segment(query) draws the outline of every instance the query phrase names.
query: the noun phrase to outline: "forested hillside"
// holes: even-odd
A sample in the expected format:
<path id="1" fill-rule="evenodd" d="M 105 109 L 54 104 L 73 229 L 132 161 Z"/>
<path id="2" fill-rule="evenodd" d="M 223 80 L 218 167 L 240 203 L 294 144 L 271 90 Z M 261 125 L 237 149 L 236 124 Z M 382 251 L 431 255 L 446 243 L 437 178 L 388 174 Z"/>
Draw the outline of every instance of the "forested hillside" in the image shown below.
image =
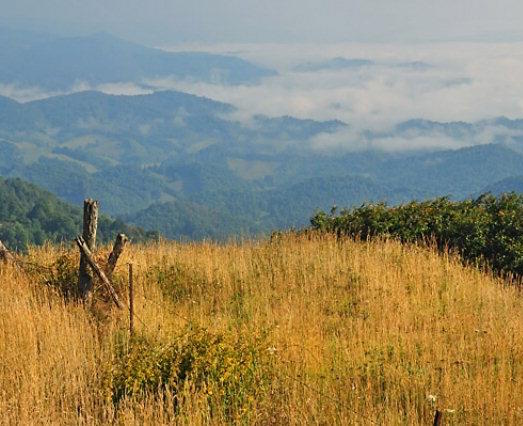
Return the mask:
<path id="1" fill-rule="evenodd" d="M 18 179 L 0 179 L 0 238 L 9 248 L 23 250 L 30 244 L 42 244 L 46 242 L 60 243 L 69 241 L 81 232 L 82 226 L 82 210 L 78 207 L 74 207 L 57 199 L 54 195 L 35 186 Z M 99 220 L 98 239 L 102 242 L 107 242 L 111 240 L 119 233 L 124 233 L 136 241 L 154 237 L 155 233 L 146 233 L 142 229 L 124 224 L 122 221 L 110 219 L 107 215 L 102 215 Z"/>
<path id="2" fill-rule="evenodd" d="M 498 194 L 510 192 L 523 193 L 523 176 L 517 176 L 513 177 L 510 177 L 494 183 L 489 185 L 483 189 L 482 193 L 490 192 L 494 194 Z"/>
<path id="3" fill-rule="evenodd" d="M 343 139 L 351 125 L 337 120 L 319 121 L 285 117 L 254 116 L 247 120 L 238 120 L 232 105 L 184 93 L 169 91 L 137 96 L 113 96 L 95 92 L 85 92 L 24 103 L 0 97 L 0 175 L 21 178 L 43 187 L 67 202 L 79 206 L 86 197 L 100 199 L 105 212 L 148 229 L 154 229 L 171 238 L 225 238 L 231 235 L 253 235 L 283 228 L 304 226 L 313 212 L 318 209 L 328 210 L 332 205 L 355 206 L 365 202 L 385 201 L 392 204 L 443 196 L 460 199 L 479 194 L 491 185 L 523 175 L 523 158 L 520 138 L 506 135 L 523 133 L 523 121 L 502 118 L 474 123 L 440 123 L 423 120 L 411 120 L 397 125 L 386 133 L 365 132 L 365 142 L 370 148 L 351 149 L 321 148 L 316 143 L 326 137 Z M 407 139 L 429 137 L 454 138 L 472 145 L 457 149 L 391 151 L 372 148 L 374 141 L 394 140 L 395 136 Z M 473 145 L 486 132 L 494 127 L 501 134 L 492 136 L 492 143 Z"/>

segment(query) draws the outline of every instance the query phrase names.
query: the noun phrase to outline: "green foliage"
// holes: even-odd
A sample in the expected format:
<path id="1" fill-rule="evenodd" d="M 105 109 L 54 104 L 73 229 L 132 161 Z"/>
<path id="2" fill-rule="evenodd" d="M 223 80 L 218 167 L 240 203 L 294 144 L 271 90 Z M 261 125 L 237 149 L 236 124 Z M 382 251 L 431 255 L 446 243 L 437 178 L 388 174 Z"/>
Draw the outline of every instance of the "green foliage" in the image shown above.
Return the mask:
<path id="1" fill-rule="evenodd" d="M 312 229 L 365 239 L 380 236 L 391 236 L 405 242 L 411 242 L 434 240 L 441 250 L 447 248 L 457 250 L 466 262 L 487 264 L 496 271 L 503 274 L 523 275 L 523 194 L 509 193 L 497 197 L 487 194 L 476 199 L 456 202 L 443 198 L 422 202 L 413 202 L 395 207 L 389 207 L 385 204 L 365 204 L 358 208 L 342 211 L 339 215 L 333 212 L 329 215 L 321 211 L 315 214 L 311 221 Z"/>
<path id="2" fill-rule="evenodd" d="M 113 401 L 117 404 L 124 398 L 143 398 L 160 393 L 179 397 L 184 391 L 199 392 L 207 396 L 209 405 L 219 410 L 223 416 L 229 417 L 238 412 L 247 412 L 249 408 L 261 394 L 267 392 L 270 384 L 270 355 L 266 349 L 264 338 L 240 338 L 228 335 L 212 333 L 203 329 L 188 327 L 181 335 L 166 344 L 153 342 L 144 337 L 138 337 L 132 340 L 129 347 L 121 345 L 112 373 L 112 391 Z"/>
<path id="3" fill-rule="evenodd" d="M 223 240 L 232 235 L 242 235 L 244 232 L 244 228 L 241 218 L 235 218 L 222 210 L 209 208 L 192 202 L 176 200 L 166 203 L 154 204 L 146 209 L 126 218 L 139 226 L 145 226 L 149 229 L 155 230 L 169 238 L 185 240 L 200 240 L 208 238 Z"/>
<path id="4" fill-rule="evenodd" d="M 46 242 L 59 243 L 71 240 L 81 232 L 82 213 L 80 208 L 71 206 L 57 199 L 54 195 L 20 179 L 0 179 L 0 240 L 13 250 L 24 250 L 31 244 L 40 245 Z M 113 240 L 118 233 L 125 233 L 134 240 L 143 240 L 156 237 L 157 233 L 148 233 L 139 228 L 127 225 L 120 220 L 115 220 L 103 215 L 101 215 L 99 222 L 98 240 L 103 243 Z"/>

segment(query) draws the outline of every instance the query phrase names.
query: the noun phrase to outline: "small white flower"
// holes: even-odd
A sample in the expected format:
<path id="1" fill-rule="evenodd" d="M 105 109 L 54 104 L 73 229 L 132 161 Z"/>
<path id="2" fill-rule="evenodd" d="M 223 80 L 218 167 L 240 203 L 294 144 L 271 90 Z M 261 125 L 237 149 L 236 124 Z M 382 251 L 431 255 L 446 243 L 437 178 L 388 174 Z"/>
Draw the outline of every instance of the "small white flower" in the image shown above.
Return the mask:
<path id="1" fill-rule="evenodd" d="M 432 403 L 435 403 L 437 398 L 435 395 L 429 394 L 427 396 L 427 400 Z"/>
<path id="2" fill-rule="evenodd" d="M 274 347 L 270 347 L 266 349 L 268 350 L 267 351 L 272 355 L 278 350 Z"/>

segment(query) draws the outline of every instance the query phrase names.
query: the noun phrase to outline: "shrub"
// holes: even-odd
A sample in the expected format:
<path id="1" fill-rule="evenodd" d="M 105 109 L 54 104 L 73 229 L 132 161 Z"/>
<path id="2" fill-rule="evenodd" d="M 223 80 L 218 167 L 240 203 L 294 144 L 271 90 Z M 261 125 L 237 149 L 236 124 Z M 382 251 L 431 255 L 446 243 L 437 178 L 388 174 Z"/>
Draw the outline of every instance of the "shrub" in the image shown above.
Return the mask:
<path id="1" fill-rule="evenodd" d="M 77 296 L 78 270 L 78 260 L 74 253 L 70 252 L 62 252 L 58 258 L 48 267 L 40 267 L 35 264 L 34 269 L 37 270 L 44 271 L 43 282 L 48 286 L 57 291 L 67 300 Z"/>
<path id="2" fill-rule="evenodd" d="M 231 419 L 236 413 L 253 412 L 254 404 L 269 388 L 270 382 L 269 354 L 264 343 L 264 338 L 242 338 L 221 334 L 214 334 L 205 330 L 187 328 L 181 336 L 166 344 L 156 343 L 144 337 L 133 339 L 129 349 L 121 345 L 112 374 L 112 391 L 113 401 L 117 404 L 124 398 L 145 398 L 152 395 L 173 395 L 176 400 L 187 389 L 205 395 L 211 410 L 218 410 L 221 415 Z"/>
<path id="3" fill-rule="evenodd" d="M 385 204 L 365 204 L 355 209 L 343 210 L 340 214 L 319 212 L 311 219 L 312 229 L 365 239 L 380 236 L 399 238 L 402 242 L 435 241 L 440 251 L 447 248 L 458 251 L 466 262 L 489 265 L 495 271 L 501 274 L 523 276 L 523 195 L 512 193 L 502 195 L 498 198 L 486 193 L 477 199 L 454 202 L 447 198 L 443 198 L 422 202 L 413 202 L 395 207 L 389 207 Z"/>

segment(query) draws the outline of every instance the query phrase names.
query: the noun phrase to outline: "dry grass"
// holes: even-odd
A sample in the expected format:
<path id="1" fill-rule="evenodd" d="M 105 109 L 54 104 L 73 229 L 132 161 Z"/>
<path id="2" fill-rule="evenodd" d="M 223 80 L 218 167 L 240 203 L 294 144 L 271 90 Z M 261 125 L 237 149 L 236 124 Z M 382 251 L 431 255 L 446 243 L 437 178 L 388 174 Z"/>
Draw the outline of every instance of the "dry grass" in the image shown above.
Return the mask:
<path id="1" fill-rule="evenodd" d="M 523 299 L 519 291 L 475 270 L 462 267 L 457 260 L 417 247 L 405 247 L 395 242 L 358 243 L 325 237 L 307 238 L 289 236 L 276 241 L 224 245 L 159 243 L 143 247 L 135 246 L 125 253 L 115 279 L 124 285 L 127 261 L 134 264 L 136 283 L 137 334 L 148 341 L 168 344 L 190 334 L 187 330 L 201 329 L 240 343 L 253 340 L 260 342 L 256 349 L 265 386 L 255 389 L 251 382 L 240 389 L 249 405 L 217 409 L 228 404 L 220 392 L 221 379 L 202 387 L 188 381 L 175 395 L 171 388 L 130 396 L 116 404 L 111 398 L 118 342 L 125 341 L 126 313 L 108 312 L 106 304 L 96 303 L 88 309 L 66 300 L 52 287 L 43 285 L 47 272 L 26 272 L 0 265 L 0 422 L 7 424 L 223 424 L 228 423 L 429 425 L 436 409 L 445 410 L 445 424 L 523 424 Z M 34 251 L 29 258 L 50 266 L 61 255 L 74 266 L 75 256 L 50 247 Z M 235 354 L 226 353 L 224 364 Z"/>

